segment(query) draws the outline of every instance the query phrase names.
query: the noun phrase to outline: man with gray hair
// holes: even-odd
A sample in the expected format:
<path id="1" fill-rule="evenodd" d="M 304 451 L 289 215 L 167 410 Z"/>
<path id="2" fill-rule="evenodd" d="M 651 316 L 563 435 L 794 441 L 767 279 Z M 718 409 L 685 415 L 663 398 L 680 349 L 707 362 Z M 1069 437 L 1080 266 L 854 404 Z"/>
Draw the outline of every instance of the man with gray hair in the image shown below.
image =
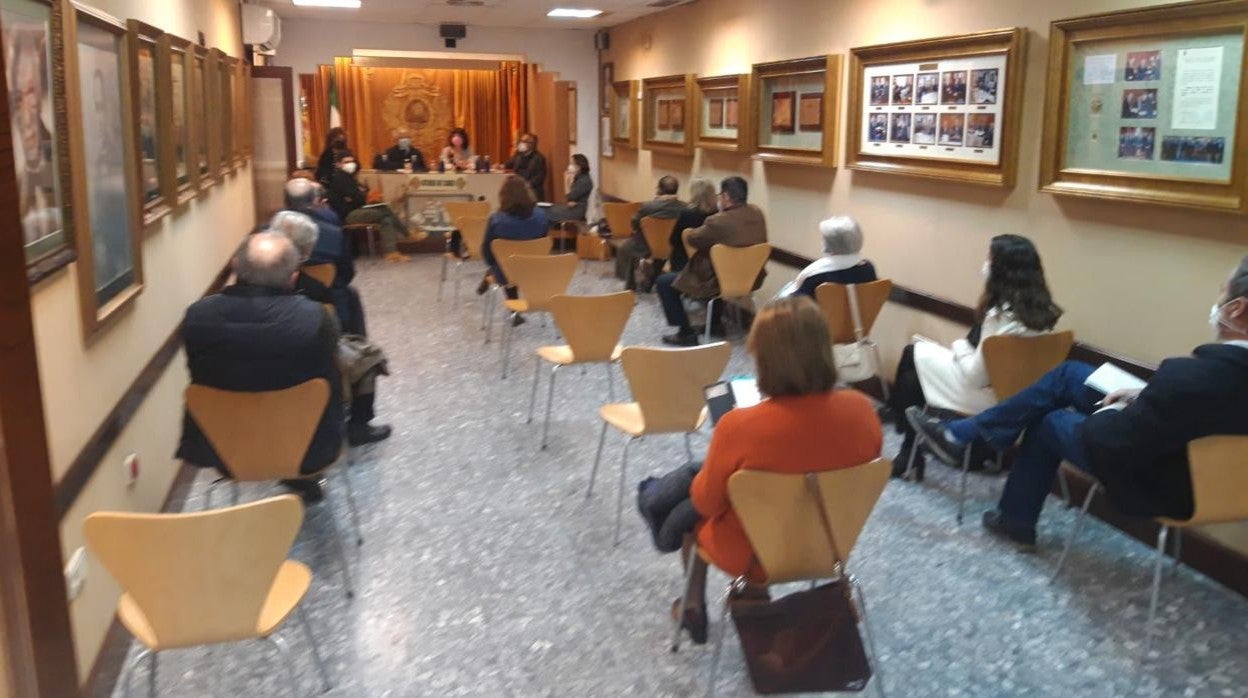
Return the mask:
<path id="1" fill-rule="evenodd" d="M 304 258 L 304 265 L 332 264 L 336 271 L 330 289 L 335 310 L 345 333 L 367 336 L 365 315 L 359 293 L 349 285 L 355 276 L 353 256 L 341 227 L 331 222 L 325 215 L 323 191 L 319 184 L 310 180 L 296 177 L 288 181 L 285 186 L 285 198 L 288 211 L 307 215 L 315 223 L 317 234 L 313 248 Z"/>
<path id="2" fill-rule="evenodd" d="M 868 283 L 877 279 L 875 268 L 872 263 L 862 257 L 863 234 L 856 220 L 848 216 L 833 216 L 821 222 L 819 227 L 823 240 L 824 255 L 803 269 L 794 280 L 782 288 L 778 296 L 804 295 L 814 298 L 816 288 L 822 283 L 854 284 Z"/>
<path id="3" fill-rule="evenodd" d="M 284 234 L 264 232 L 250 236 L 239 245 L 232 262 L 237 281 L 217 294 L 200 299 L 188 308 L 181 329 L 192 383 L 231 391 L 254 392 L 285 389 L 319 377 L 328 381 L 332 394 L 301 465 L 301 473 L 317 472 L 337 459 L 341 447 L 343 416 L 341 382 L 336 360 L 338 337 L 337 325 L 323 306 L 293 292 L 300 258 L 292 242 Z M 197 467 L 212 467 L 229 474 L 223 462 L 189 413 L 184 414 L 183 429 L 177 457 Z M 313 481 L 296 480 L 285 483 L 310 502 L 320 499 L 320 487 Z"/>
<path id="4" fill-rule="evenodd" d="M 1023 434 L 1023 442 L 996 509 L 984 513 L 983 524 L 988 531 L 1029 549 L 1035 547 L 1035 526 L 1060 463 L 1065 460 L 1096 478 L 1119 510 L 1128 515 L 1184 520 L 1192 517 L 1194 506 L 1187 447 L 1190 441 L 1213 435 L 1248 435 L 1248 260 L 1246 256 L 1222 288 L 1208 318 L 1215 342 L 1198 346 L 1190 357 L 1165 359 L 1144 388 L 1100 392 L 1088 384 L 1095 367 L 1069 360 L 1020 393 L 971 418 L 945 422 L 929 418 L 913 406 L 907 410 L 907 417 L 934 453 L 949 464 L 960 463 L 965 448 L 978 437 L 1000 451 L 1010 447 Z"/>

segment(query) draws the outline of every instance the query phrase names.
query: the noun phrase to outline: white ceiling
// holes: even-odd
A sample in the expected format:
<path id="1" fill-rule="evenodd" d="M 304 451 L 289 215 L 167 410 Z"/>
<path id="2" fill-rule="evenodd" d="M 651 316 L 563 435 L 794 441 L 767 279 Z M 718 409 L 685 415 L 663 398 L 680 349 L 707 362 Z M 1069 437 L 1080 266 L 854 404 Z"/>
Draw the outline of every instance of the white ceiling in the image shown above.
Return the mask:
<path id="1" fill-rule="evenodd" d="M 438 24 L 447 22 L 483 26 L 527 28 L 534 27 L 580 29 L 593 29 L 614 26 L 641 16 L 661 11 L 666 8 L 647 7 L 656 0 L 483 0 L 484 7 L 459 7 L 447 5 L 447 0 L 363 0 L 359 10 L 296 7 L 288 0 L 258 0 L 257 4 L 273 8 L 282 19 L 300 18 L 395 23 Z M 591 20 L 547 18 L 546 13 L 554 7 L 587 8 L 603 10 L 605 14 Z M 681 0 L 677 4 L 693 1 Z"/>

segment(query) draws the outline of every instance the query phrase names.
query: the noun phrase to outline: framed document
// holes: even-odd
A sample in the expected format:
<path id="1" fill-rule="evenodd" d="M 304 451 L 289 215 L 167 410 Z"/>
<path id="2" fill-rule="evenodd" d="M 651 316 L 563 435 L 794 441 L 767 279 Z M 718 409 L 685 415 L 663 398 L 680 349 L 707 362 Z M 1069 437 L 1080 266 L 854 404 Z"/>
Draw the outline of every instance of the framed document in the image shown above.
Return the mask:
<path id="1" fill-rule="evenodd" d="M 175 199 L 169 197 L 165 174 L 172 165 L 164 159 L 166 154 L 163 144 L 172 137 L 169 118 L 171 95 L 166 83 L 168 62 L 166 54 L 167 44 L 161 41 L 162 30 L 132 19 L 127 21 L 130 62 L 130 80 L 135 89 L 131 118 L 138 126 L 139 134 L 134 155 L 139 169 L 141 188 L 138 192 L 142 211 L 144 228 L 150 230 L 153 223 L 171 210 L 170 203 Z"/>
<path id="2" fill-rule="evenodd" d="M 191 78 L 192 70 L 190 41 L 166 33 L 160 38 L 166 63 L 162 85 L 168 90 L 169 120 L 169 138 L 164 141 L 163 146 L 167 151 L 165 161 L 173 164 L 164 172 L 168 182 L 165 195 L 166 199 L 180 206 L 195 197 L 198 192 L 198 170 L 193 161 L 192 120 L 196 118 L 194 95 Z"/>
<path id="3" fill-rule="evenodd" d="M 741 128 L 739 122 L 739 102 L 749 92 L 749 75 L 728 75 L 724 76 L 699 78 L 695 82 L 695 95 L 693 101 L 696 112 L 697 131 L 695 141 L 695 146 L 708 149 L 744 152 L 743 136 L 748 136 L 747 130 Z"/>
<path id="4" fill-rule="evenodd" d="M 638 119 L 637 110 L 638 101 L 634 98 L 640 89 L 640 81 L 616 81 L 612 86 L 611 128 L 610 132 L 613 146 L 636 149 L 638 145 L 637 140 L 638 132 L 637 123 Z"/>
<path id="5" fill-rule="evenodd" d="M 794 101 L 796 93 L 792 91 L 772 92 L 771 103 L 771 132 L 778 134 L 788 134 L 795 132 L 795 105 Z"/>
<path id="6" fill-rule="evenodd" d="M 803 131 L 821 131 L 823 124 L 823 93 L 806 93 L 801 96 L 799 111 L 799 129 Z"/>
<path id="7" fill-rule="evenodd" d="M 751 101 L 750 128 L 753 135 L 752 145 L 756 158 L 767 161 L 830 167 L 836 166 L 839 123 L 839 106 L 841 58 L 839 54 L 753 65 L 749 97 Z M 736 107 L 726 103 L 726 122 L 738 115 Z"/>
<path id="8" fill-rule="evenodd" d="M 1185 207 L 1241 212 L 1248 211 L 1247 124 L 1241 115 L 1248 106 L 1244 93 L 1245 37 L 1248 32 L 1248 2 L 1239 0 L 1187 3 L 1061 20 L 1052 23 L 1040 181 L 1041 190 L 1057 194 L 1155 203 Z"/>
<path id="9" fill-rule="evenodd" d="M 851 49 L 850 60 L 848 168 L 953 180 L 998 187 L 1012 187 L 1016 176 L 1026 32 L 1020 28 Z"/>
<path id="10" fill-rule="evenodd" d="M 653 151 L 684 155 L 692 154 L 693 144 L 693 135 L 687 127 L 685 115 L 693 101 L 696 87 L 693 75 L 687 74 L 644 79 L 642 83 L 642 107 L 644 115 L 643 140 L 646 148 Z"/>

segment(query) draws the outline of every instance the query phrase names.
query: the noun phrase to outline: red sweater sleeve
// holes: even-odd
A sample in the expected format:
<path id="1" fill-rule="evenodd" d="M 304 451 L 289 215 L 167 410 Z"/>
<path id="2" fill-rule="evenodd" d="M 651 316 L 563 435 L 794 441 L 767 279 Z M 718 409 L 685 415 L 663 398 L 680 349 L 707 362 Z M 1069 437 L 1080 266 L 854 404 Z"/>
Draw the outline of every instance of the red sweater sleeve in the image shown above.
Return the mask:
<path id="1" fill-rule="evenodd" d="M 703 518 L 713 518 L 731 509 L 727 488 L 729 478 L 741 467 L 742 455 L 736 444 L 735 432 L 739 431 L 738 425 L 740 413 L 730 411 L 719 422 L 713 433 L 707 456 L 699 473 L 695 478 L 690 489 L 691 500 L 695 508 Z"/>

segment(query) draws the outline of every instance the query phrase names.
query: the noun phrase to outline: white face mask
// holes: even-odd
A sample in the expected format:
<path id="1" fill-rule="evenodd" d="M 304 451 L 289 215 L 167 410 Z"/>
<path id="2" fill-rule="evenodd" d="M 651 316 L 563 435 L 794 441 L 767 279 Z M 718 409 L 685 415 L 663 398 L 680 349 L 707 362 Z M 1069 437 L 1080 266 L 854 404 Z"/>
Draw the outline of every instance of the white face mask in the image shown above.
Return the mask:
<path id="1" fill-rule="evenodd" d="M 1213 331 L 1215 338 L 1221 333 L 1222 326 L 1233 330 L 1237 329 L 1222 317 L 1222 310 L 1233 301 L 1227 301 L 1224 303 L 1219 303 L 1215 302 L 1211 308 L 1209 318 L 1209 323 Z"/>
<path id="2" fill-rule="evenodd" d="M 407 138 L 402 138 L 398 140 L 398 145 L 400 148 L 405 150 L 410 149 L 412 143 L 411 139 Z"/>
<path id="3" fill-rule="evenodd" d="M 517 151 L 521 153 L 527 153 L 530 149 L 530 144 L 522 142 L 517 145 Z"/>
<path id="4" fill-rule="evenodd" d="M 567 169 L 568 173 L 576 175 L 575 174 L 579 173 L 579 167 L 575 164 L 570 164 Z"/>
<path id="5" fill-rule="evenodd" d="M 353 174 L 357 171 L 358 167 L 358 163 L 353 162 L 349 162 L 342 165 L 342 170 L 349 174 Z"/>
<path id="6" fill-rule="evenodd" d="M 983 280 L 986 281 L 991 278 L 991 264 L 989 261 L 985 260 L 982 265 L 980 273 Z"/>

